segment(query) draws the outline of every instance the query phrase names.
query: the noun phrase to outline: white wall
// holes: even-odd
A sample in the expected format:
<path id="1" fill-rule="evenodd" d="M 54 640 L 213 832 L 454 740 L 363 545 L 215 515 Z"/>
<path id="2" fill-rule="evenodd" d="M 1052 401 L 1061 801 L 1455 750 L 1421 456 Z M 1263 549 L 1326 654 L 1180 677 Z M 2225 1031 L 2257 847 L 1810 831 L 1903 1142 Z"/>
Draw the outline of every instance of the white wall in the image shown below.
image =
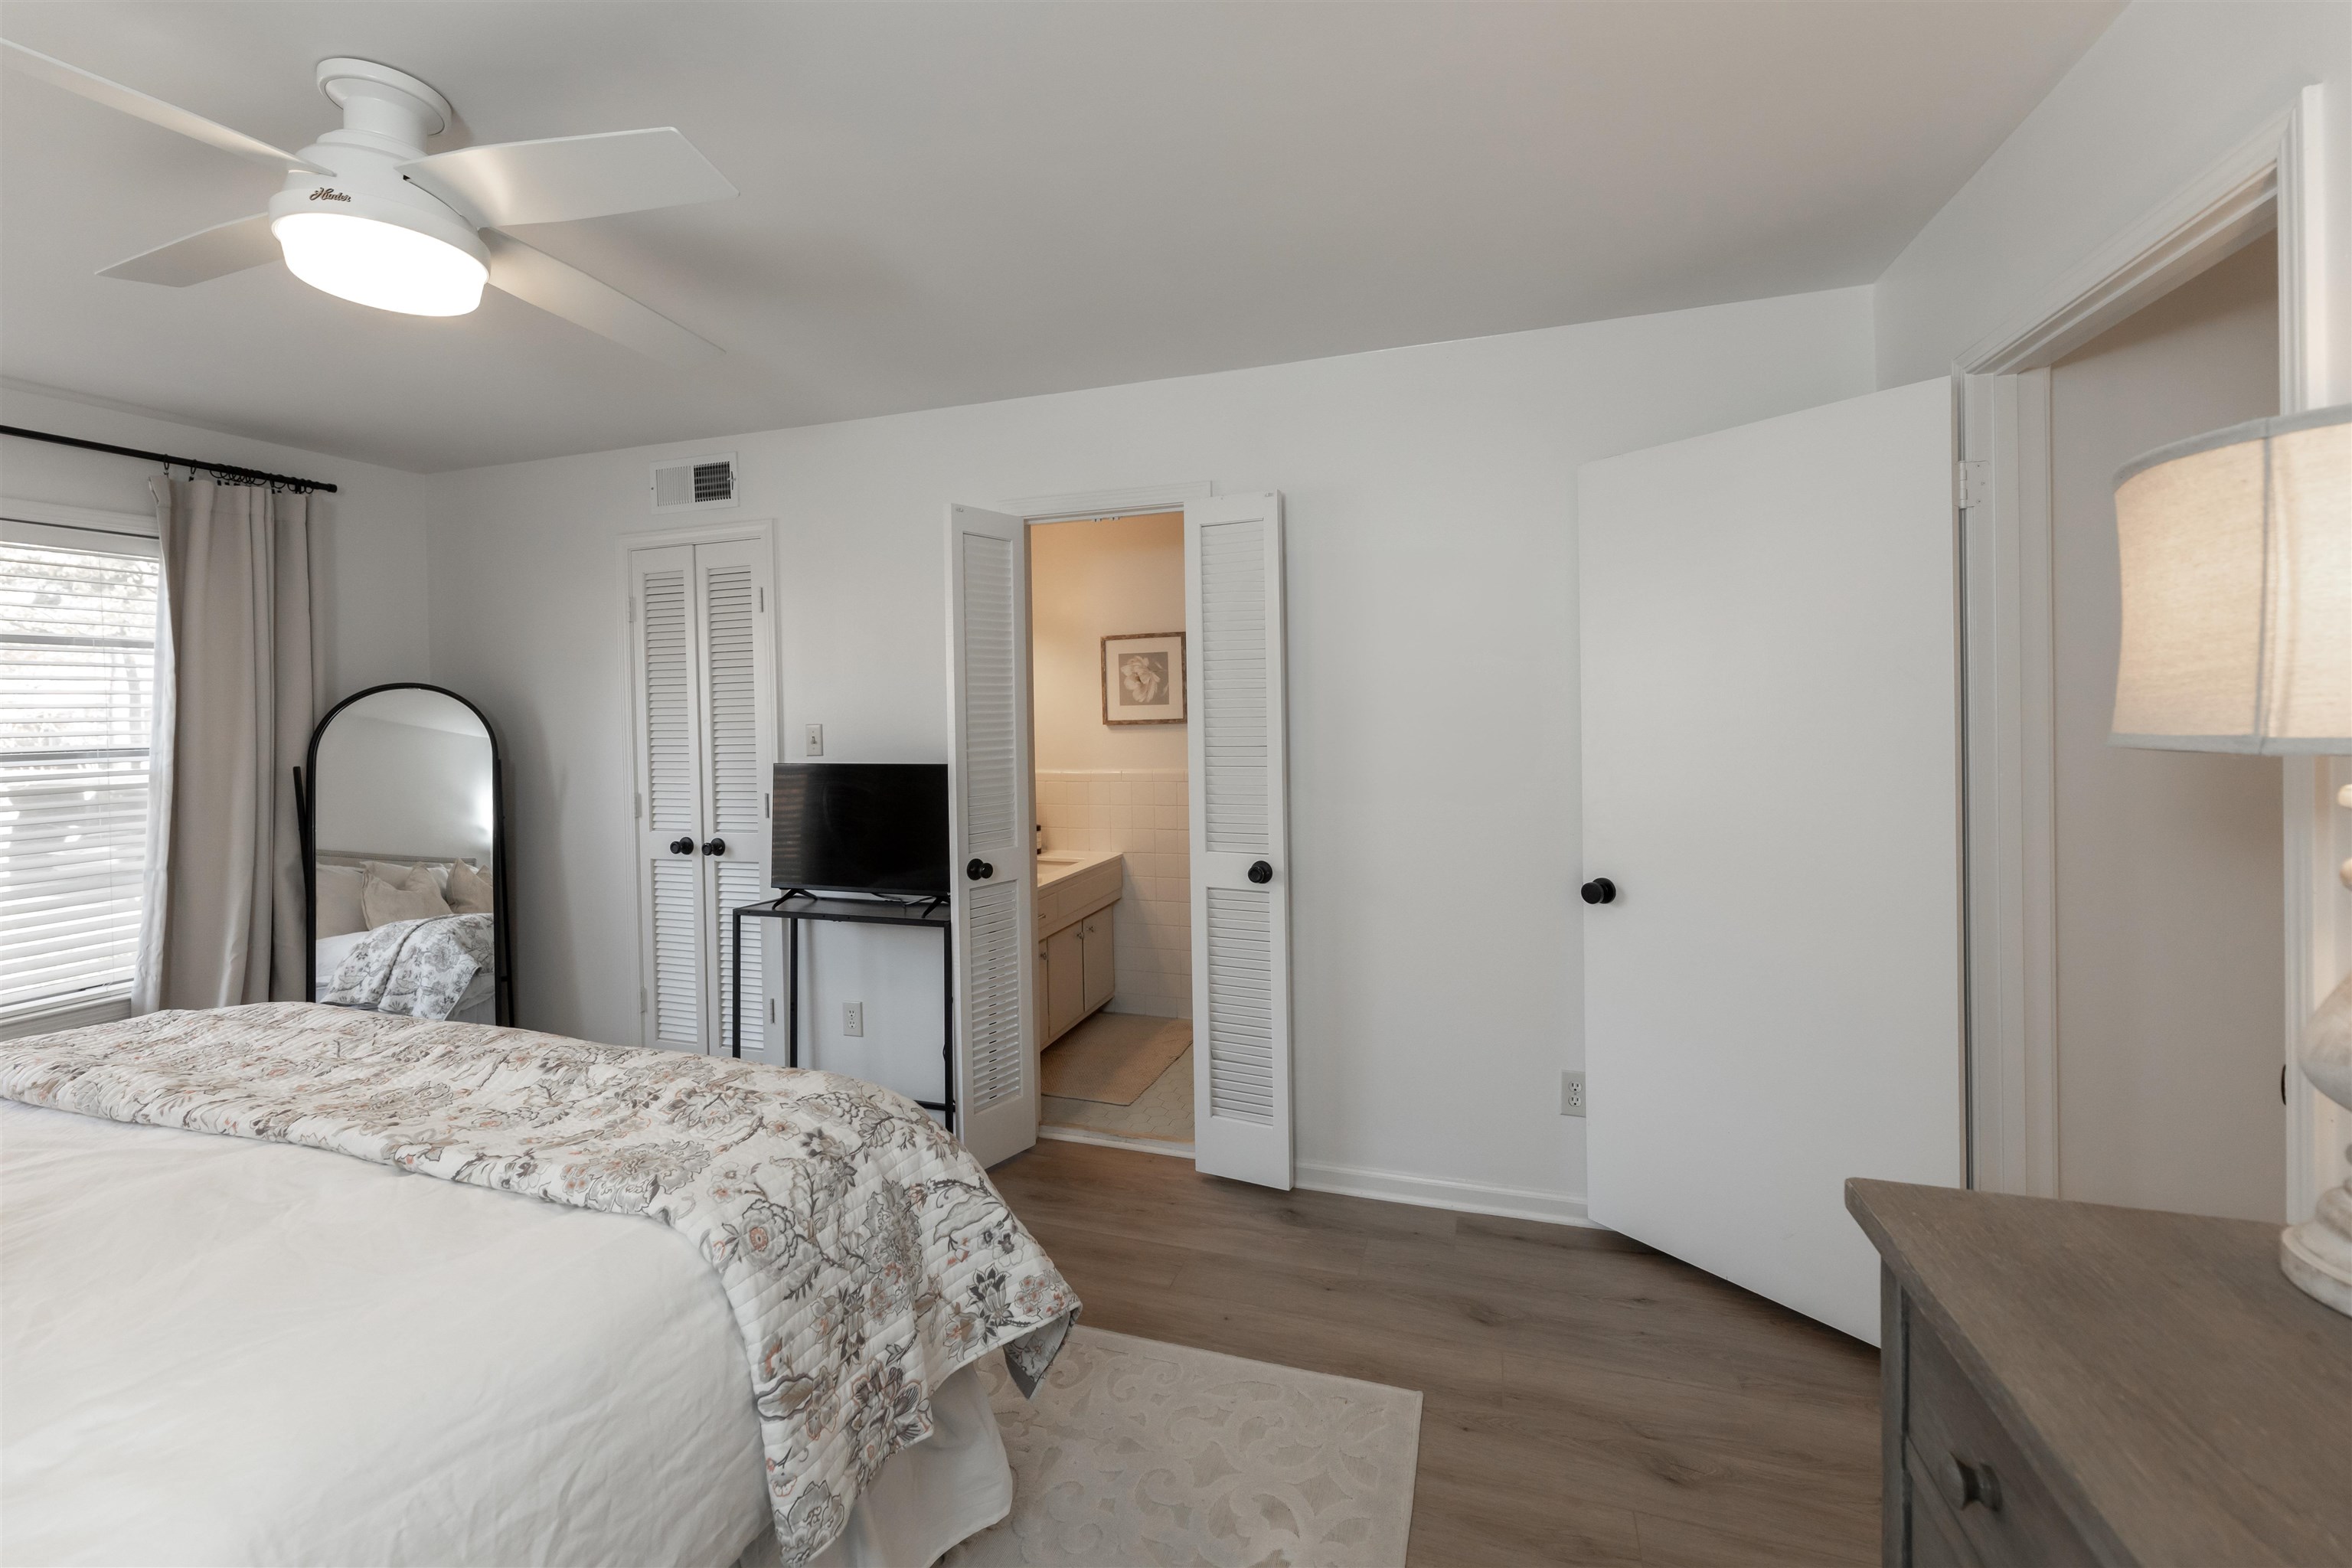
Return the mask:
<path id="1" fill-rule="evenodd" d="M 1186 768 L 1186 724 L 1109 725 L 1102 716 L 1101 637 L 1183 630 L 1185 620 L 1181 512 L 1129 519 L 1097 520 L 1034 526 L 1030 531 L 1034 722 L 1036 766 L 1040 771 Z"/>
<path id="2" fill-rule="evenodd" d="M 1297 1134 L 1303 1177 L 1433 1195 L 1454 1182 L 1540 1212 L 1573 1212 L 1583 1190 L 1581 1123 L 1557 1116 L 1559 1071 L 1580 1062 L 1578 726 L 1572 494 L 1580 461 L 1858 394 L 1872 384 L 1869 291 L 1856 289 L 1192 378 L 486 469 L 447 476 L 430 553 L 436 677 L 484 704 L 509 747 L 522 1020 L 530 1026 L 617 1042 L 637 1038 L 625 624 L 616 536 L 647 527 L 647 462 L 722 446 L 740 454 L 745 516 L 777 518 L 782 729 L 795 756 L 802 724 L 824 722 L 829 760 L 938 760 L 946 751 L 945 504 L 1203 479 L 1227 493 L 1279 488 L 1288 497 Z M 937 1042 L 936 956 L 908 949 L 904 1014 Z M 1402 1186 L 1349 1172 L 1402 1173 Z"/>
<path id="3" fill-rule="evenodd" d="M 2330 331 L 2338 378 L 2352 374 L 2351 201 L 2343 195 L 2352 178 L 2352 5 L 2231 0 L 2226 3 L 2141 0 L 2128 7 L 1881 277 L 1875 297 L 1879 384 L 1888 387 L 1947 373 L 1955 354 L 1993 330 L 2048 286 L 2292 103 L 2304 85 L 2321 82 L 2326 89 L 2326 142 L 2336 198 L 2327 220 L 2339 270 L 2333 281 Z"/>
<path id="4" fill-rule="evenodd" d="M 2274 246 L 2255 243 L 2128 319 L 2053 368 L 2051 382 L 2059 1196 L 2087 1201 L 2282 1222 L 2285 1150 L 2278 1089 L 2283 1016 L 2282 780 L 2279 758 L 2114 748 L 2106 743 L 2115 697 L 2122 610 L 2112 476 L 2125 462 L 2159 445 L 2277 412 L 2279 361 Z"/>
<path id="5" fill-rule="evenodd" d="M 1952 357 L 2011 320 L 2053 283 L 2294 102 L 2307 85 L 2322 89 L 2315 152 L 2323 171 L 2317 226 L 2331 261 L 2322 279 L 2315 401 L 2321 405 L 2352 399 L 2352 5 L 2140 0 L 2129 6 L 1886 270 L 1874 289 L 1879 384 L 1893 385 L 1948 371 Z M 2352 969 L 2352 893 L 2328 877 L 2326 846 L 2342 833 L 2341 813 L 2315 805 L 2311 826 L 2320 848 L 2310 868 L 2319 890 L 2311 918 L 2334 931 L 2335 954 L 2313 953 L 2318 992 Z M 2332 1114 L 2322 1100 L 2315 1143 L 2319 1150 L 2342 1150 L 2352 1118 Z M 2341 1179 L 2347 1165 L 2322 1158 L 2323 1185 Z"/>
<path id="6" fill-rule="evenodd" d="M 426 596 L 426 526 L 436 479 L 7 386 L 0 386 L 0 423 L 146 450 L 217 461 L 336 483 L 341 492 L 312 497 L 314 624 L 323 643 L 321 710 L 346 694 L 383 681 L 428 679 L 431 668 Z M 17 438 L 0 437 L 0 494 L 13 498 L 152 516 L 155 508 L 146 483 L 160 468 L 143 461 Z"/>
<path id="7" fill-rule="evenodd" d="M 321 854 L 373 853 L 397 858 L 470 858 L 488 868 L 492 844 L 491 799 L 492 751 L 488 738 L 366 717 L 347 710 L 329 728 L 318 752 L 316 844 Z"/>

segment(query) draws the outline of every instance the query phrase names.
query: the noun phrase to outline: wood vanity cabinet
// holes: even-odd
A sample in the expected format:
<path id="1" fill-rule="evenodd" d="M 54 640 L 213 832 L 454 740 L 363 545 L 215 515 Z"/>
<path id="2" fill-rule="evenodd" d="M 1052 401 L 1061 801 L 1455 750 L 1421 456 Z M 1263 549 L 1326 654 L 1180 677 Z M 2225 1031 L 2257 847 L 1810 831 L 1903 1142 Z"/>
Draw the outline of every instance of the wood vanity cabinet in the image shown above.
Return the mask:
<path id="1" fill-rule="evenodd" d="M 1118 854 L 1065 850 L 1041 854 L 1037 894 L 1037 1005 L 1041 1016 L 1040 1047 L 1048 1046 L 1112 998 L 1116 981 L 1114 909 L 1124 886 L 1124 857 Z"/>
<path id="2" fill-rule="evenodd" d="M 2278 1269 L 2276 1225 L 1856 1179 L 1846 1184 L 1847 1207 L 1882 1255 L 1883 1562 L 1894 1565 L 2309 1564 L 2352 1563 L 2352 1321 L 2304 1295 Z"/>
<path id="3" fill-rule="evenodd" d="M 1115 992 L 1114 911 L 1107 907 L 1049 934 L 1038 943 L 1038 995 L 1042 998 L 1044 1024 L 1040 1046 L 1052 1043 L 1109 1000 Z"/>
<path id="4" fill-rule="evenodd" d="M 1082 921 L 1083 979 L 1083 1013 L 1092 1013 L 1108 1001 L 1115 990 L 1114 910 L 1107 908 Z"/>
<path id="5" fill-rule="evenodd" d="M 1084 1016 L 1084 975 L 1085 961 L 1081 926 L 1076 923 L 1051 934 L 1042 945 L 1045 966 L 1045 1036 L 1048 1040 L 1059 1037 Z"/>

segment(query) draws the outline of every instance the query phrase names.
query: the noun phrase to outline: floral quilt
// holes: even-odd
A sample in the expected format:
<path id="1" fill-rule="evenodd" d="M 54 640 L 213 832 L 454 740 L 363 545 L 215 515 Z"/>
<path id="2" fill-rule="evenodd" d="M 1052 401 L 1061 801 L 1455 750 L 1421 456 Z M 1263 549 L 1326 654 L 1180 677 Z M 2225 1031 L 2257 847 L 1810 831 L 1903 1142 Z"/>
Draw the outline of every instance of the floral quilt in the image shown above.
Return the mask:
<path id="1" fill-rule="evenodd" d="M 690 1239 L 719 1276 L 745 1340 L 782 1563 L 801 1565 L 831 1542 L 887 1458 L 930 1434 L 929 1393 L 956 1370 L 997 1347 L 1024 1394 L 1045 1373 L 1081 1304 L 971 1157 L 909 1100 L 874 1086 L 827 1073 L 296 1003 L 275 1003 L 203 1012 L 169 1012 L 0 1044 L 0 1098 L 119 1121 L 297 1144 L 550 1202 L 657 1219 Z"/>
<path id="2" fill-rule="evenodd" d="M 493 919 L 489 914 L 473 913 L 394 922 L 370 931 L 346 955 L 320 998 L 321 1002 L 427 1019 L 446 1019 L 452 1014 L 478 970 L 490 966 L 494 957 Z"/>

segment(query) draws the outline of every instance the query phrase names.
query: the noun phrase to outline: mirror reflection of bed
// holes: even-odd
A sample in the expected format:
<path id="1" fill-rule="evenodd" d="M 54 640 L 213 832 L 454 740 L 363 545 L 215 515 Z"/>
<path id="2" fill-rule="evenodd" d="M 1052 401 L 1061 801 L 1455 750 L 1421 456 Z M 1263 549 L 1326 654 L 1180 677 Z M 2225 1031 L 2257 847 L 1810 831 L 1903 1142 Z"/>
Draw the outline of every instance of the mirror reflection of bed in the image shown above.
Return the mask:
<path id="1" fill-rule="evenodd" d="M 496 740 L 478 710 L 454 694 L 422 685 L 400 685 L 362 692 L 332 710 L 315 731 L 307 773 L 313 999 L 336 1005 L 474 1024 L 511 1023 L 509 923 L 503 888 Z"/>

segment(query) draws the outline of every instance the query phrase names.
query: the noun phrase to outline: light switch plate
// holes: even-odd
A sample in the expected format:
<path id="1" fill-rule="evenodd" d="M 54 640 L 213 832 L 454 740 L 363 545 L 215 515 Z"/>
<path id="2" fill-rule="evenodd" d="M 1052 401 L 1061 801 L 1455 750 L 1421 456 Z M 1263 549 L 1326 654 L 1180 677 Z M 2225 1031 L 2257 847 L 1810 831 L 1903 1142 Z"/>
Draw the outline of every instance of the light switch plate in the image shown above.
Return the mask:
<path id="1" fill-rule="evenodd" d="M 808 723 L 804 731 L 804 754 L 810 756 L 820 756 L 824 754 L 824 726 L 820 723 Z"/>
<path id="2" fill-rule="evenodd" d="M 864 1033 L 863 1021 L 863 1004 L 858 1002 L 844 1003 L 843 1011 L 843 1034 L 849 1037 L 862 1037 Z"/>
<path id="3" fill-rule="evenodd" d="M 1563 1071 L 1561 1079 L 1560 1111 L 1563 1116 L 1582 1117 L 1586 1114 L 1586 1093 L 1585 1074 L 1581 1071 Z"/>

